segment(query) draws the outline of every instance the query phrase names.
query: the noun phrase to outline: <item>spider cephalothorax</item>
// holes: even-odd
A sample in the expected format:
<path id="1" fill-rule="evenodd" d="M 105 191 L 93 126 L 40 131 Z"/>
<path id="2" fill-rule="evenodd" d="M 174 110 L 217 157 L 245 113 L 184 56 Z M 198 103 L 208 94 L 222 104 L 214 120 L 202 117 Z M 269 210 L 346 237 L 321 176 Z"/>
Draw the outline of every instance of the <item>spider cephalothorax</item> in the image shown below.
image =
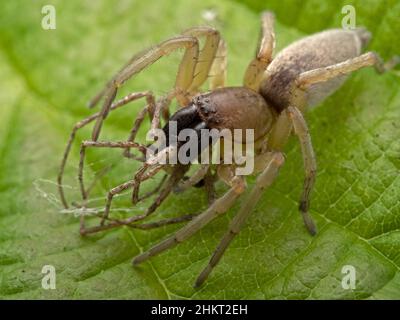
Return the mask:
<path id="1" fill-rule="evenodd" d="M 369 39 L 369 33 L 363 29 L 347 30 L 333 29 L 303 38 L 284 49 L 273 59 L 272 55 L 275 43 L 272 12 L 265 12 L 262 16 L 261 40 L 256 56 L 250 63 L 245 73 L 243 87 L 225 87 L 226 63 L 226 46 L 218 31 L 210 27 L 195 27 L 187 30 L 181 35 L 165 41 L 133 57 L 129 62 L 90 103 L 91 108 L 104 97 L 101 111 L 77 123 L 74 127 L 64 154 L 58 179 L 60 194 L 64 206 L 68 207 L 62 184 L 63 172 L 69 152 L 77 130 L 90 123 L 95 122 L 91 140 L 82 142 L 78 176 L 84 208 L 90 192 L 85 186 L 83 176 L 86 148 L 122 148 L 124 156 L 142 161 L 142 165 L 132 179 L 115 187 L 108 192 L 106 204 L 98 226 L 87 227 L 82 215 L 80 232 L 84 235 L 125 225 L 135 228 L 149 229 L 172 223 L 190 221 L 173 235 L 133 259 L 133 263 L 137 264 L 187 239 L 216 217 L 226 212 L 242 194 L 247 186 L 245 176 L 237 173 L 238 164 L 225 162 L 201 164 L 191 176 L 187 176 L 191 163 L 178 162 L 174 164 L 158 162 L 162 156 L 179 153 L 183 141 L 173 144 L 169 142 L 157 153 L 146 159 L 130 152 L 134 148 L 146 156 L 149 146 L 138 142 L 134 139 L 147 113 L 150 117 L 152 133 L 161 127 L 161 116 L 167 120 L 162 130 L 166 139 L 176 138 L 186 129 L 192 129 L 198 139 L 204 130 L 250 130 L 254 133 L 252 141 L 240 140 L 243 145 L 254 143 L 254 169 L 249 173 L 257 175 L 256 183 L 241 204 L 239 211 L 232 220 L 228 230 L 206 267 L 197 279 L 196 285 L 202 284 L 221 257 L 231 241 L 240 230 L 265 189 L 271 185 L 284 161 L 283 149 L 292 132 L 298 137 L 304 162 L 305 178 L 299 208 L 308 231 L 312 234 L 316 234 L 316 227 L 309 214 L 310 196 L 314 183 L 316 171 L 316 163 L 311 140 L 303 114 L 309 106 L 318 103 L 339 88 L 349 73 L 366 66 L 373 66 L 381 73 L 399 62 L 397 57 L 385 65 L 374 52 L 361 53 Z M 186 49 L 178 69 L 174 88 L 166 95 L 156 100 L 150 91 L 134 93 L 114 102 L 118 89 L 130 78 L 160 58 L 180 48 Z M 193 186 L 203 186 L 209 198 L 209 207 L 199 215 L 190 214 L 149 223 L 139 223 L 155 211 L 171 192 L 184 190 Z M 147 104 L 138 114 L 127 140 L 118 142 L 98 141 L 103 122 L 110 112 L 140 98 L 146 98 Z M 109 216 L 111 204 L 114 196 L 132 188 L 132 204 L 136 203 L 152 195 L 157 195 L 155 200 L 142 214 L 124 219 L 116 219 Z M 140 184 L 162 171 L 166 172 L 166 176 L 152 192 L 139 197 Z M 219 178 L 231 188 L 219 198 L 215 198 L 214 183 Z M 190 160 L 196 159 L 211 143 L 202 144 L 195 138 L 196 154 L 189 154 Z M 169 118 L 169 106 L 175 97 L 181 108 Z M 201 93 L 200 88 L 208 78 L 210 83 L 209 92 Z M 204 46 L 199 50 L 199 37 L 205 37 Z M 176 131 L 171 132 L 170 123 L 176 123 Z"/>

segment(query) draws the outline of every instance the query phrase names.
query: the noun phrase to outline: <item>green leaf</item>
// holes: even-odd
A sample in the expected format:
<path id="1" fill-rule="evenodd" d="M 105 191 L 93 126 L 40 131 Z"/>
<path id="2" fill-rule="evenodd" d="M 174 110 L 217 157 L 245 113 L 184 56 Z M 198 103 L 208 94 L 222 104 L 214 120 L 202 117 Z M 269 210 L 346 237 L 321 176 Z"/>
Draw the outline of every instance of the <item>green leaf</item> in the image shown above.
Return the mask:
<path id="1" fill-rule="evenodd" d="M 268 8 L 276 12 L 277 51 L 305 34 L 341 25 L 343 1 L 285 0 L 263 2 L 249 0 L 244 3 L 224 1 L 74 1 L 19 1 L 2 2 L 0 28 L 0 297 L 9 299 L 38 298 L 78 299 L 83 298 L 171 299 L 203 298 L 366 299 L 400 298 L 400 180 L 399 176 L 400 162 L 400 76 L 398 70 L 379 76 L 371 68 L 357 71 L 339 91 L 307 115 L 319 168 L 311 209 L 320 231 L 314 238 L 307 234 L 297 210 L 297 202 L 301 191 L 303 175 L 299 146 L 293 138 L 286 148 L 287 161 L 273 187 L 266 192 L 242 231 L 233 242 L 204 286 L 197 290 L 192 287 L 195 278 L 205 265 L 238 208 L 237 204 L 227 215 L 214 221 L 189 240 L 134 269 L 130 262 L 132 257 L 174 232 L 179 225 L 148 231 L 141 231 L 124 228 L 83 238 L 78 235 L 78 218 L 61 211 L 54 182 L 64 147 L 73 124 L 91 113 L 85 106 L 88 100 L 132 54 L 196 24 L 204 24 L 204 10 L 211 10 L 218 15 L 213 23 L 227 40 L 229 53 L 228 85 L 240 85 L 243 73 L 256 48 L 259 26 L 259 11 Z M 379 52 L 385 59 L 400 53 L 400 5 L 397 1 L 359 0 L 353 3 L 357 11 L 357 24 L 364 25 L 374 33 L 369 49 Z M 107 189 L 129 179 L 138 165 L 121 157 L 119 152 L 90 150 L 86 174 L 87 180 L 110 162 L 116 167 L 101 180 L 93 195 L 102 198 L 94 204 L 101 206 Z M 120 94 L 142 90 L 152 90 L 158 97 L 171 88 L 180 58 L 177 54 L 158 62 L 126 85 Z M 170 196 L 152 219 L 199 212 L 207 207 L 203 190 L 196 189 Z M 143 102 L 138 102 L 109 116 L 103 136 L 111 140 L 125 139 L 132 123 Z M 66 172 L 66 181 L 69 200 L 79 200 L 77 173 L 80 140 L 89 138 L 90 128 L 79 132 Z M 57 30 L 43 30 L 41 9 L 44 4 L 54 4 L 57 14 Z M 43 265 L 54 265 L 57 274 L 56 290 L 46 290 L 41 287 Z M 342 289 L 342 268 L 345 264 L 356 267 L 356 289 Z M 128 199 L 122 197 L 114 207 L 130 208 Z M 139 214 L 150 202 L 131 209 L 130 214 Z M 217 191 L 221 194 L 227 189 L 219 182 Z M 157 181 L 152 181 L 143 188 L 148 190 Z M 249 179 L 250 188 L 255 179 Z"/>

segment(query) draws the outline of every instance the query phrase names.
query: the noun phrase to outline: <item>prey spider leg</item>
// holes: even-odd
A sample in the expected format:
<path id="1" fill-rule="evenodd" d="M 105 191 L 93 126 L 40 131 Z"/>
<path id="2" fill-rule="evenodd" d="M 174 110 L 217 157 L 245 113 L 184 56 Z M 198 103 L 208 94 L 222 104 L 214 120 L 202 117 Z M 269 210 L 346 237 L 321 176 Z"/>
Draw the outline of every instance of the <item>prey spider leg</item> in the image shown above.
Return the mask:
<path id="1" fill-rule="evenodd" d="M 81 191 L 82 198 L 85 203 L 87 199 L 87 192 L 85 188 L 83 176 L 84 168 L 84 163 L 86 152 L 87 147 L 103 148 L 136 148 L 142 151 L 142 152 L 146 152 L 146 147 L 138 143 L 134 142 L 128 142 L 122 141 L 124 142 L 97 141 L 99 142 L 93 141 L 83 141 L 81 144 L 80 156 L 78 176 L 79 183 Z"/>
<path id="2" fill-rule="evenodd" d="M 134 142 L 138 131 L 146 115 L 148 113 L 151 121 L 151 130 L 158 128 L 160 124 L 160 113 L 161 105 L 156 105 L 153 94 L 149 92 L 146 96 L 147 105 L 140 111 L 135 120 L 127 140 L 129 142 Z M 123 154 L 125 157 L 137 160 L 143 162 L 145 158 L 139 158 L 130 152 L 130 147 L 124 150 Z M 142 155 L 145 157 L 145 154 Z"/>
<path id="3" fill-rule="evenodd" d="M 167 184 L 162 190 L 160 194 L 153 203 L 146 211 L 144 214 L 136 215 L 126 219 L 121 220 L 117 219 L 112 219 L 108 218 L 112 201 L 115 195 L 119 194 L 128 189 L 133 188 L 142 182 L 149 179 L 162 169 L 163 165 L 155 164 L 148 166 L 144 166 L 138 171 L 142 174 L 136 174 L 134 179 L 130 180 L 111 189 L 108 194 L 104 212 L 100 224 L 97 226 L 88 228 L 82 227 L 80 231 L 83 236 L 92 233 L 106 230 L 124 225 L 131 225 L 138 221 L 145 219 L 156 210 L 156 209 L 168 195 L 171 191 L 173 187 L 183 176 L 187 170 L 187 166 L 179 166 L 170 177 L 166 184 Z M 111 221 L 106 225 L 105 221 Z M 181 222 L 178 218 L 176 222 Z"/>
<path id="4" fill-rule="evenodd" d="M 146 199 L 159 192 L 159 191 L 162 187 L 167 179 L 168 175 L 166 174 L 164 174 L 163 178 L 161 180 L 158 185 L 154 189 L 147 193 L 142 196 L 138 197 L 137 203 L 142 201 Z"/>
<path id="5" fill-rule="evenodd" d="M 138 202 L 138 193 L 140 184 L 145 181 L 151 178 L 161 170 L 166 165 L 155 163 L 153 164 L 145 163 L 138 171 L 135 175 L 134 179 L 124 183 L 112 189 L 108 193 L 104 212 L 99 226 L 103 226 L 109 215 L 112 202 L 114 196 L 130 188 L 133 188 L 133 200 L 135 204 Z M 128 218 L 124 224 L 131 223 L 144 219 L 156 210 L 156 209 L 170 193 L 175 185 L 184 175 L 188 168 L 189 167 L 180 165 L 174 171 L 167 180 L 166 185 L 160 192 L 159 196 L 154 201 L 148 208 L 144 214 L 138 215 Z M 112 147 L 123 147 L 128 143 L 124 142 L 125 143 L 113 143 Z M 97 146 L 98 142 L 91 142 L 93 146 Z M 130 146 L 135 147 L 131 141 Z M 173 150 L 171 147 L 169 150 Z M 83 158 L 81 162 L 83 163 Z"/>
<path id="6" fill-rule="evenodd" d="M 180 165 L 174 171 L 167 180 L 166 185 L 160 192 L 159 194 L 153 202 L 147 209 L 144 215 L 141 216 L 141 219 L 144 219 L 154 212 L 168 196 L 172 191 L 174 186 L 180 181 L 188 169 L 190 167 L 186 166 Z"/>
<path id="7" fill-rule="evenodd" d="M 188 215 L 183 215 L 178 217 L 170 218 L 152 222 L 147 223 L 135 224 L 130 224 L 126 226 L 136 229 L 138 229 L 147 230 L 161 227 L 172 224 L 180 223 L 192 220 L 196 215 L 197 214 L 186 214 Z"/>
<path id="8" fill-rule="evenodd" d="M 130 224 L 136 221 L 141 219 L 141 216 L 134 216 L 130 218 L 123 220 L 114 220 L 105 225 L 105 221 L 108 220 L 108 216 L 110 211 L 112 201 L 115 195 L 122 193 L 124 191 L 133 187 L 137 184 L 149 178 L 153 175 L 157 173 L 160 168 L 161 170 L 161 165 L 156 165 L 151 172 L 152 173 L 141 177 L 143 179 L 139 181 L 135 175 L 135 178 L 119 185 L 111 189 L 108 193 L 104 212 L 102 216 L 100 224 L 98 226 L 87 228 L 83 225 L 81 225 L 80 234 L 84 235 L 114 228 L 119 226 L 124 225 Z"/>
<path id="9" fill-rule="evenodd" d="M 63 204 L 65 208 L 69 207 L 65 196 L 63 184 L 63 178 L 65 167 L 73 142 L 74 142 L 77 131 L 82 128 L 89 124 L 98 118 L 101 112 L 97 112 L 86 118 L 86 119 L 82 120 L 75 124 L 70 134 L 63 156 L 59 171 L 57 180 L 60 197 Z M 128 104 L 128 103 L 147 96 L 150 93 L 146 92 L 139 92 L 137 93 L 132 93 L 112 104 L 111 111 L 115 110 L 119 108 Z"/>

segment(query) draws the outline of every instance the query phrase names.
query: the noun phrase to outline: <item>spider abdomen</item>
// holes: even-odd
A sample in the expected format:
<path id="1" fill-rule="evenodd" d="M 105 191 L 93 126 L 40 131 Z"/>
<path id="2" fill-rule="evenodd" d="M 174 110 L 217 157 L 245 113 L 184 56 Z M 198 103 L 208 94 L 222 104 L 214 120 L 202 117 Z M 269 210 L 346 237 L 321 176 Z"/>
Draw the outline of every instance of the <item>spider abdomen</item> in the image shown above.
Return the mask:
<path id="1" fill-rule="evenodd" d="M 281 111 L 289 105 L 292 95 L 291 91 L 294 80 L 303 72 L 336 64 L 358 56 L 369 40 L 370 36 L 369 32 L 364 29 L 347 30 L 337 29 L 333 29 L 325 31 L 306 37 L 295 42 L 278 53 L 266 70 L 262 81 L 260 85 L 260 92 L 270 104 L 272 104 L 277 111 Z M 325 82 L 314 85 L 306 91 L 306 101 L 308 106 L 316 105 L 339 88 L 348 76 L 341 76 Z"/>

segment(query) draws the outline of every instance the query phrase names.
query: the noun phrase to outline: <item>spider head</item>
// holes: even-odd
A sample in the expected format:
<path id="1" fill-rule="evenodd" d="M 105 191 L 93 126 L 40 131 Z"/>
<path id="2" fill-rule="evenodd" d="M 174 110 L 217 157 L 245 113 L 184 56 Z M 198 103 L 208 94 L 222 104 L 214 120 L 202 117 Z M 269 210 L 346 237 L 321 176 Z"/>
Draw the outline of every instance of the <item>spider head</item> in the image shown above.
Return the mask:
<path id="1" fill-rule="evenodd" d="M 163 129 L 166 139 L 166 146 L 176 145 L 179 150 L 187 150 L 187 159 L 193 160 L 209 145 L 215 143 L 222 134 L 222 132 L 227 130 L 231 132 L 231 139 L 236 143 L 253 143 L 264 137 L 271 129 L 272 125 L 275 120 L 275 114 L 261 95 L 254 91 L 243 87 L 231 87 L 227 88 L 218 89 L 194 97 L 189 105 L 177 111 L 169 120 Z M 206 138 L 203 129 L 209 129 Z M 248 135 L 248 130 L 253 130 L 253 135 Z M 239 135 L 237 135 L 237 130 L 239 130 Z"/>
<path id="2" fill-rule="evenodd" d="M 203 94 L 199 95 L 193 99 L 192 103 L 196 108 L 199 118 L 205 123 L 207 127 L 211 129 L 215 128 L 220 130 L 225 129 L 231 130 L 238 129 L 245 133 L 246 129 L 254 129 L 254 138 L 257 140 L 269 132 L 275 119 L 275 113 L 262 96 L 253 90 L 242 87 L 229 87 L 219 89 Z"/>

